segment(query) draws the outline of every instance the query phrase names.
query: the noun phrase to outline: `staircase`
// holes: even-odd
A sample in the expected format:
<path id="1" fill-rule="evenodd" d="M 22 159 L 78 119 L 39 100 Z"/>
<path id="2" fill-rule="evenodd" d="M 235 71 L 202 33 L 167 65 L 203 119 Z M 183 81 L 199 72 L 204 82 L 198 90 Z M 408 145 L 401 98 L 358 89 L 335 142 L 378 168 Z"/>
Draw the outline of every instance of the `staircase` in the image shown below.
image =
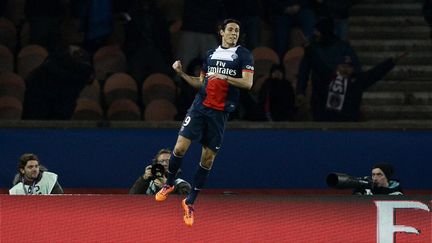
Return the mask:
<path id="1" fill-rule="evenodd" d="M 423 120 L 432 119 L 432 49 L 429 28 L 423 18 L 421 10 L 423 0 L 365 0 L 353 7 L 350 19 L 350 30 L 349 35 L 350 41 L 357 53 L 363 66 L 363 70 L 367 70 L 386 58 L 394 56 L 407 50 L 410 54 L 400 61 L 396 67 L 382 80 L 370 87 L 363 95 L 363 109 L 367 120 Z"/>

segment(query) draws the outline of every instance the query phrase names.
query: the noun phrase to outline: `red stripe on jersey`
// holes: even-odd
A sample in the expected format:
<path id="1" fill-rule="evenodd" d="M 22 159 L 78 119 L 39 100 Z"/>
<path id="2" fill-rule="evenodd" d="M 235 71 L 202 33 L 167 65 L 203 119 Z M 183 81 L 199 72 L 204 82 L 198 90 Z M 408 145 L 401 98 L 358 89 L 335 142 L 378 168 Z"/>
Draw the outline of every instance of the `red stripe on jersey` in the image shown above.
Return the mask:
<path id="1" fill-rule="evenodd" d="M 242 72 L 247 72 L 254 73 L 254 71 L 252 70 L 247 69 L 243 69 Z"/>
<path id="2" fill-rule="evenodd" d="M 209 79 L 206 88 L 206 92 L 207 94 L 205 100 L 203 101 L 203 105 L 210 108 L 223 111 L 225 107 L 225 103 L 229 85 L 226 81 L 221 79 L 213 78 L 214 79 Z"/>

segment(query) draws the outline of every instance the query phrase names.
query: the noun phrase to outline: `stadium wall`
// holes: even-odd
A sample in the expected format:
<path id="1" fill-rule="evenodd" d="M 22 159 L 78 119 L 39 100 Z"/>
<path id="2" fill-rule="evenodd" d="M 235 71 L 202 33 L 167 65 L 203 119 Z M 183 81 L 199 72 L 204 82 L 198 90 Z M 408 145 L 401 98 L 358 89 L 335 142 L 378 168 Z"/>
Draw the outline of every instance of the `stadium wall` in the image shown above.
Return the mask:
<path id="1" fill-rule="evenodd" d="M 392 126 L 386 126 L 361 129 L 324 129 L 312 126 L 292 127 L 264 127 L 256 126 L 252 128 L 233 125 L 226 132 L 223 146 L 217 158 L 207 184 L 207 188 L 274 189 L 326 189 L 325 179 L 329 172 L 342 172 L 357 176 L 369 175 L 371 166 L 378 162 L 391 162 L 396 168 L 395 178 L 400 179 L 405 189 L 420 190 L 432 190 L 431 172 L 432 168 L 430 161 L 432 138 L 432 130 L 424 129 L 388 129 Z M 59 174 L 59 180 L 64 188 L 101 188 L 122 189 L 129 188 L 150 162 L 156 151 L 163 147 L 173 147 L 177 135 L 178 123 L 167 126 L 100 126 L 96 127 L 86 126 L 65 127 L 61 126 L 47 126 L 39 127 L 32 122 L 33 126 L 1 126 L 0 131 L 0 150 L 2 169 L 0 173 L 0 188 L 9 188 L 16 170 L 17 157 L 24 152 L 33 152 L 39 155 L 42 163 L 50 170 Z M 201 150 L 199 144 L 194 144 L 184 160 L 182 177 L 190 181 L 199 161 Z"/>

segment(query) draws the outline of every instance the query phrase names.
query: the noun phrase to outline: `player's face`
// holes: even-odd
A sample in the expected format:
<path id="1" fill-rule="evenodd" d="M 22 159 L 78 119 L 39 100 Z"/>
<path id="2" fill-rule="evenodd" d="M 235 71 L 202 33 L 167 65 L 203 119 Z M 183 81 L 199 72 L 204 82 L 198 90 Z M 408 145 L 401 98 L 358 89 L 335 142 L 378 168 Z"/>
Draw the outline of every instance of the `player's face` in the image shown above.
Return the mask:
<path id="1" fill-rule="evenodd" d="M 21 172 L 27 179 L 32 180 L 36 179 L 38 176 L 40 172 L 39 166 L 39 162 L 36 160 L 29 160 L 26 165 L 22 170 L 21 168 Z"/>
<path id="2" fill-rule="evenodd" d="M 240 32 L 240 26 L 235 23 L 228 23 L 225 28 L 225 29 L 220 31 L 220 33 L 222 37 L 222 46 L 225 47 L 231 47 L 235 46 L 238 40 Z"/>
<path id="3" fill-rule="evenodd" d="M 388 187 L 388 181 L 385 175 L 381 169 L 380 168 L 376 168 L 372 170 L 372 180 L 375 186 L 384 187 Z"/>
<path id="4" fill-rule="evenodd" d="M 159 155 L 157 159 L 157 163 L 163 165 L 166 171 L 168 170 L 169 164 L 169 160 L 171 156 L 171 154 L 169 153 L 163 153 Z"/>

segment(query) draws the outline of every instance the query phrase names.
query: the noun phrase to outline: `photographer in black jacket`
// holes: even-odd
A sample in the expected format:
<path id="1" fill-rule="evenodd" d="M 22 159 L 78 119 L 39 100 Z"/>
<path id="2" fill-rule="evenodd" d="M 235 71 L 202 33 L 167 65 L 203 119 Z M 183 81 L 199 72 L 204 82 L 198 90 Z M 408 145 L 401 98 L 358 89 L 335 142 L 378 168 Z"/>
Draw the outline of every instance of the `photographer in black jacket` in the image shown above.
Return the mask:
<path id="1" fill-rule="evenodd" d="M 140 194 L 155 195 L 163 186 L 167 181 L 166 174 L 168 170 L 169 162 L 171 155 L 171 149 L 161 149 L 155 156 L 152 162 L 152 164 L 147 166 L 143 175 L 138 178 L 130 189 L 128 194 Z M 190 192 L 191 188 L 190 184 L 186 181 L 182 179 L 177 177 L 174 183 L 175 183 L 176 192 L 174 193 L 186 195 Z"/>
<path id="2" fill-rule="evenodd" d="M 366 189 L 358 189 L 354 190 L 353 194 L 360 195 L 403 195 L 399 180 L 391 179 L 394 172 L 393 165 L 385 163 L 380 163 L 373 166 L 371 173 L 371 177 L 372 185 L 370 189 L 364 188 Z"/>

